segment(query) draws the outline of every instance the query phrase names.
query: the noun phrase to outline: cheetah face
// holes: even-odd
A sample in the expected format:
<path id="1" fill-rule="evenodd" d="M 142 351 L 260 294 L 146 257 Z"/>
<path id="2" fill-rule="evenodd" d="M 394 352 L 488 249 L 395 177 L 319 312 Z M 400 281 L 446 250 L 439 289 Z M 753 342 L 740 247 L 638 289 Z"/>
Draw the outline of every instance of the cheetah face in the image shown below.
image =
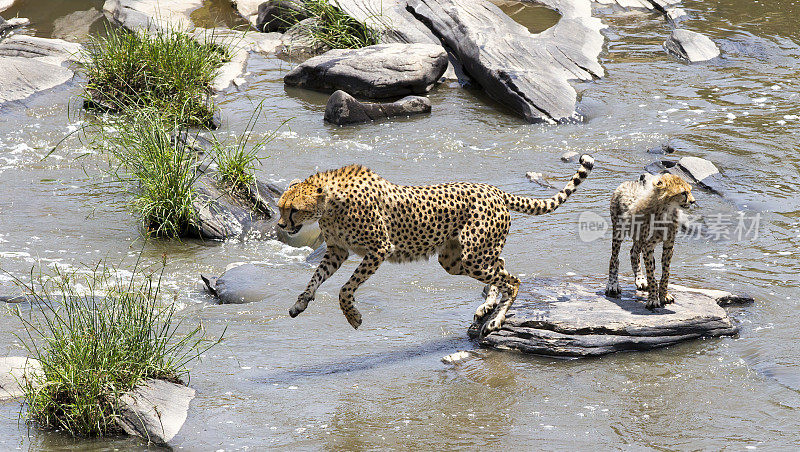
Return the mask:
<path id="1" fill-rule="evenodd" d="M 305 224 L 311 224 L 317 221 L 322 215 L 322 209 L 325 197 L 324 189 L 322 187 L 314 186 L 306 182 L 302 182 L 286 190 L 278 201 L 280 216 L 277 226 L 285 230 L 288 234 L 293 235 L 298 233 Z"/>
<path id="2" fill-rule="evenodd" d="M 691 192 L 692 187 L 680 177 L 672 174 L 664 174 L 654 179 L 653 184 L 654 188 L 658 191 L 660 198 L 670 204 L 676 204 L 683 208 L 688 208 L 696 202 Z"/>

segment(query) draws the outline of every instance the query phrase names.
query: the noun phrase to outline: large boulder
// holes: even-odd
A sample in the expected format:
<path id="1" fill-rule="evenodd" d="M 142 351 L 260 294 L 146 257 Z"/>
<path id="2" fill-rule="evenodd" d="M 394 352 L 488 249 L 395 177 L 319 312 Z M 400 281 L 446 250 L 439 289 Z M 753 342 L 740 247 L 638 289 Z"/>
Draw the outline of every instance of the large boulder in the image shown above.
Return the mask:
<path id="1" fill-rule="evenodd" d="M 354 95 L 370 98 L 385 98 L 427 93 L 441 77 L 448 65 L 447 52 L 439 45 L 418 43 L 414 44 L 405 44 L 395 43 L 375 45 L 357 49 L 335 49 L 305 61 L 286 74 L 284 81 L 287 85 L 316 90 L 327 91 L 343 90 Z"/>
<path id="2" fill-rule="evenodd" d="M 162 446 L 168 446 L 170 441 L 177 435 L 186 420 L 191 401 L 195 398 L 195 390 L 182 385 L 162 380 L 149 379 L 130 392 L 120 397 L 118 409 L 120 414 L 116 422 L 127 434 L 141 437 L 152 443 Z"/>
<path id="3" fill-rule="evenodd" d="M 530 122 L 554 123 L 581 119 L 575 110 L 577 95 L 569 80 L 590 80 L 602 76 L 604 72 L 597 59 L 601 50 L 604 39 L 600 31 L 603 26 L 599 19 L 591 17 L 589 2 L 567 2 L 559 0 L 549 0 L 544 2 L 558 9 L 562 16 L 557 24 L 541 33 L 533 34 L 524 26 L 516 22 L 487 0 L 475 0 L 467 2 L 452 0 L 408 0 L 408 9 L 420 20 L 452 51 L 468 76 L 480 84 L 489 96 Z"/>
<path id="4" fill-rule="evenodd" d="M 82 48 L 79 44 L 71 43 L 58 39 L 51 39 L 22 35 L 14 35 L 0 41 L 0 57 L 3 61 L 0 65 L 0 103 L 24 99 L 35 93 L 61 85 L 71 80 L 74 74 L 72 70 L 66 67 L 67 62 L 76 61 Z"/>
<path id="5" fill-rule="evenodd" d="M 480 338 L 480 344 L 491 348 L 516 350 L 528 353 L 558 356 L 596 356 L 619 351 L 649 350 L 692 339 L 736 334 L 738 329 L 720 305 L 753 301 L 748 297 L 738 297 L 724 291 L 695 289 L 674 285 L 669 286 L 676 302 L 651 311 L 645 307 L 646 294 L 627 291 L 618 299 L 603 296 L 601 280 L 595 284 L 549 279 L 523 281 L 517 300 L 511 308 L 501 329 Z M 482 324 L 471 325 L 471 336 L 480 331 Z M 494 315 L 488 314 L 484 321 L 491 319 Z"/>
<path id="6" fill-rule="evenodd" d="M 361 102 L 345 92 L 338 90 L 332 94 L 326 105 L 324 120 L 334 124 L 345 125 L 367 122 L 379 119 L 400 116 L 407 116 L 416 114 L 429 113 L 431 109 L 431 104 L 428 98 L 417 96 L 408 96 L 392 103 L 377 103 Z"/>
<path id="7" fill-rule="evenodd" d="M 699 33 L 682 29 L 675 29 L 671 34 L 664 44 L 665 49 L 670 53 L 682 59 L 692 62 L 698 62 L 710 60 L 720 55 L 720 51 L 716 44 L 709 38 Z"/>
<path id="8" fill-rule="evenodd" d="M 141 28 L 151 30 L 163 29 L 168 30 L 190 30 L 194 28 L 190 16 L 191 12 L 203 6 L 203 0 L 106 0 L 103 6 L 103 11 L 108 20 L 113 23 L 129 29 L 136 29 Z"/>
<path id="9" fill-rule="evenodd" d="M 22 385 L 27 381 L 35 382 L 37 374 L 41 374 L 42 370 L 41 363 L 35 359 L 24 357 L 0 357 L 0 401 L 23 397 L 24 393 Z"/>

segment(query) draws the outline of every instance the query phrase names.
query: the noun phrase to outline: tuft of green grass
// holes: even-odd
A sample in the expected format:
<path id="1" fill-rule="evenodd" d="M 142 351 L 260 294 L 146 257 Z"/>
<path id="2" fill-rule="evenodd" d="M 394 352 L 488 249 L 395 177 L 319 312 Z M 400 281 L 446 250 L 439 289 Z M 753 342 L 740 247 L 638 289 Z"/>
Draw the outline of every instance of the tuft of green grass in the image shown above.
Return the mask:
<path id="1" fill-rule="evenodd" d="M 33 304 L 25 313 L 17 307 L 15 314 L 22 322 L 24 329 L 18 336 L 32 357 L 41 362 L 42 371 L 23 381 L 28 419 L 44 429 L 62 430 L 74 436 L 99 436 L 119 432 L 116 422 L 119 397 L 146 379 L 154 378 L 178 381 L 188 376 L 187 364 L 221 340 L 209 341 L 204 337 L 202 325 L 184 328 L 172 303 L 163 306 L 159 303 L 161 279 L 164 268 L 154 271 L 143 270 L 136 266 L 126 277 L 112 267 L 100 264 L 94 267 L 76 271 L 63 272 L 57 268 L 49 275 L 31 273 L 31 283 L 18 282 Z"/>
<path id="2" fill-rule="evenodd" d="M 376 44 L 380 42 L 380 32 L 364 23 L 346 14 L 336 0 L 298 0 L 299 6 L 303 13 L 299 13 L 293 7 L 285 6 L 285 29 L 304 18 L 315 18 L 315 25 L 309 31 L 312 37 L 319 43 L 330 49 L 345 48 L 345 49 L 360 48 Z"/>
<path id="3" fill-rule="evenodd" d="M 106 37 L 96 37 L 86 46 L 81 59 L 82 67 L 87 79 L 84 96 L 89 104 L 108 110 L 117 111 L 134 108 L 154 108 L 162 112 L 164 117 L 184 125 L 199 126 L 209 126 L 213 124 L 214 106 L 210 96 L 210 86 L 221 65 L 230 58 L 230 51 L 226 46 L 211 42 L 213 38 L 207 36 L 202 43 L 183 33 L 169 30 L 150 33 L 117 29 L 108 29 Z"/>
<path id="4" fill-rule="evenodd" d="M 165 122 L 158 111 L 152 108 L 132 111 L 98 128 L 102 144 L 112 156 L 110 175 L 115 180 L 132 185 L 134 189 L 133 211 L 140 217 L 144 229 L 148 234 L 164 237 L 179 237 L 184 235 L 195 215 L 193 204 L 196 195 L 194 185 L 201 174 L 196 153 L 182 144 L 176 136 L 189 133 L 177 123 Z"/>

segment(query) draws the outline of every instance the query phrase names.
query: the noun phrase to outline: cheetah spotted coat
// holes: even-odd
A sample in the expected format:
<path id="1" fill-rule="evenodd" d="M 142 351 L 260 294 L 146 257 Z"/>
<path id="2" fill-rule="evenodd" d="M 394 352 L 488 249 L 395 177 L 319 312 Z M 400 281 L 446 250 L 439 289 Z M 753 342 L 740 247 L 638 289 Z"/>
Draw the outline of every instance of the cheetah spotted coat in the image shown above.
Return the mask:
<path id="1" fill-rule="evenodd" d="M 498 329 L 504 320 L 506 312 L 516 297 L 520 280 L 506 272 L 501 254 L 510 225 L 510 210 L 535 215 L 552 212 L 562 204 L 588 175 L 594 165 L 592 157 L 584 154 L 580 161 L 581 167 L 564 189 L 549 199 L 535 199 L 506 193 L 491 185 L 471 183 L 452 183 L 428 186 L 404 186 L 391 183 L 363 166 L 354 165 L 316 174 L 287 190 L 279 200 L 281 218 L 278 225 L 294 234 L 305 224 L 318 222 L 327 246 L 326 252 L 307 287 L 290 310 L 290 315 L 294 317 L 306 309 L 320 284 L 336 271 L 352 252 L 365 257 L 339 293 L 340 307 L 348 321 L 356 329 L 362 322 L 360 313 L 354 306 L 354 292 L 384 261 L 403 262 L 427 258 L 437 253 L 439 263 L 449 274 L 469 276 L 495 287 L 505 296 L 495 317 L 485 325 L 483 334 Z M 476 319 L 480 319 L 501 303 L 498 296 L 490 296 L 476 312 Z"/>

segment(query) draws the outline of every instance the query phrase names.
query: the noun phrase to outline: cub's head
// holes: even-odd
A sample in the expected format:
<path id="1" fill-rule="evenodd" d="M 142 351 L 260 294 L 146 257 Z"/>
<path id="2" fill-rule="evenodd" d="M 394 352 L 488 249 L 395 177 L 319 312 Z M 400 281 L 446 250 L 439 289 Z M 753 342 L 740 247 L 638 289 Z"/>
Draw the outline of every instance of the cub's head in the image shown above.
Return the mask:
<path id="1" fill-rule="evenodd" d="M 325 191 L 324 187 L 310 182 L 307 180 L 290 187 L 283 193 L 278 202 L 278 206 L 280 213 L 280 219 L 277 225 L 291 235 L 298 233 L 304 224 L 310 224 L 315 222 L 322 216 L 325 198 Z"/>
<path id="2" fill-rule="evenodd" d="M 658 194 L 659 199 L 664 202 L 671 204 L 676 204 L 683 208 L 687 208 L 694 204 L 695 200 L 691 193 L 692 187 L 680 177 L 672 174 L 664 174 L 652 179 L 652 183 L 655 190 Z"/>

